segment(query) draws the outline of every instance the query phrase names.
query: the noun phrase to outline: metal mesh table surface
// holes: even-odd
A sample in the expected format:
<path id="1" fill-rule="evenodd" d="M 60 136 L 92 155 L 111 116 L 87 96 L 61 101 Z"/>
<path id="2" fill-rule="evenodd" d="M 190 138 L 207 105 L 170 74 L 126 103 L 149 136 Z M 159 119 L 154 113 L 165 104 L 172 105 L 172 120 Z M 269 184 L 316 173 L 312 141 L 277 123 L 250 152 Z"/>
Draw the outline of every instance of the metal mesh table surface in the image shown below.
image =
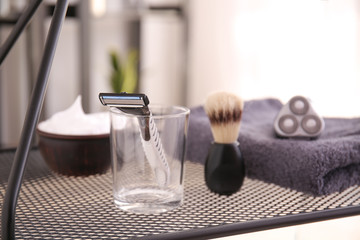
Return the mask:
<path id="1" fill-rule="evenodd" d="M 203 179 L 203 166 L 195 163 L 186 162 L 185 169 L 185 193 L 183 206 L 167 213 L 152 215 L 130 214 L 117 209 L 113 204 L 111 171 L 105 174 L 86 177 L 66 177 L 55 174 L 50 171 L 37 150 L 31 150 L 18 202 L 16 214 L 16 239 L 23 239 L 139 239 L 168 239 L 199 238 L 218 235 L 223 236 L 233 233 L 251 232 L 255 230 L 325 219 L 349 215 L 360 214 L 360 186 L 352 187 L 343 192 L 321 197 L 313 197 L 297 191 L 287 189 L 260 181 L 246 178 L 244 184 L 239 192 L 228 197 L 215 195 L 207 189 Z M 0 200 L 2 205 L 9 173 L 14 155 L 14 151 L 8 150 L 0 152 Z"/>

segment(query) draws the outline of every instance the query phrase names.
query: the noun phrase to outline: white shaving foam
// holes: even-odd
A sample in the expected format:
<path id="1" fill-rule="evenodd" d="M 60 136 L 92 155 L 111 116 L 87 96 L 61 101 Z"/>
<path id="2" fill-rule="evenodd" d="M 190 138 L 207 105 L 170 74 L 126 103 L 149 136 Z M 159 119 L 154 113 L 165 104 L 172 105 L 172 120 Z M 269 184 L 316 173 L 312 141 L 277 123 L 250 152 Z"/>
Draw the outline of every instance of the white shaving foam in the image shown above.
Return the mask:
<path id="1" fill-rule="evenodd" d="M 110 130 L 110 121 L 108 112 L 104 112 L 89 114 L 85 114 L 82 107 L 81 100 L 81 96 L 78 96 L 73 104 L 67 109 L 63 111 L 56 113 L 51 117 L 45 121 L 39 123 L 38 128 L 41 131 L 55 134 L 68 135 L 90 135 L 109 134 Z"/>

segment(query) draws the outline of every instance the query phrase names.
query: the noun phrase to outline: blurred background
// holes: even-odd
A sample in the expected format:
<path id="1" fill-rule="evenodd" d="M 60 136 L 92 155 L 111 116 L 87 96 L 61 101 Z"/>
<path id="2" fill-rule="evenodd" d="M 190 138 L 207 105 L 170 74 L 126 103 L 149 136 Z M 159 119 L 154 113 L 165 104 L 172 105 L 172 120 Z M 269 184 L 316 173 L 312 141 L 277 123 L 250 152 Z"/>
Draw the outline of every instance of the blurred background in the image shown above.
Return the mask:
<path id="1" fill-rule="evenodd" d="M 52 69 L 47 93 L 42 112 L 42 119 L 50 117 L 54 113 L 65 109 L 73 103 L 77 95 L 81 95 L 85 112 L 105 111 L 98 100 L 98 92 L 113 92 L 110 82 L 113 70 L 110 59 L 110 52 L 115 51 L 122 62 L 126 64 L 129 51 L 137 51 L 139 61 L 135 63 L 138 79 L 136 91 L 147 93 L 152 103 L 180 104 L 192 107 L 203 103 L 207 93 L 220 89 L 233 91 L 246 99 L 270 97 L 278 98 L 285 103 L 294 95 L 299 94 L 310 98 L 322 116 L 360 116 L 360 88 L 359 69 L 360 57 L 360 2 L 356 0 L 225 0 L 119 0 L 92 0 L 80 1 L 72 0 L 62 31 Z M 2 146 L 17 144 L 32 88 L 35 81 L 46 35 L 55 1 L 45 0 L 35 17 L 0 68 L 0 142 Z M 2 43 L 9 33 L 17 17 L 27 4 L 27 0 L 0 0 L 0 39 Z"/>
<path id="2" fill-rule="evenodd" d="M 82 95 L 82 102 L 85 112 L 89 113 L 108 110 L 102 107 L 98 99 L 98 92 L 114 92 L 111 82 L 114 71 L 110 56 L 110 52 L 115 52 L 123 66 L 137 71 L 131 75 L 137 79 L 136 91 L 147 93 L 152 103 L 176 104 L 191 107 L 203 104 L 208 93 L 217 90 L 227 90 L 237 93 L 246 100 L 269 97 L 277 98 L 285 103 L 293 96 L 299 94 L 310 98 L 321 116 L 346 117 L 360 116 L 360 1 L 354 0 L 150 0 L 72 0 L 60 38 L 50 77 L 46 98 L 44 102 L 41 119 L 45 119 L 69 107 L 78 95 Z M 46 35 L 54 7 L 54 1 L 45 0 L 31 23 L 22 35 L 0 68 L 0 147 L 17 146 L 32 88 L 36 79 Z M 359 219 L 350 218 L 323 225 L 308 225 L 258 233 L 259 235 L 244 235 L 236 239 L 321 239 L 325 232 L 328 240 L 344 236 L 341 229 L 350 234 L 346 239 L 356 239 L 359 235 Z M 28 1 L 24 0 L 0 0 L 0 42 L 3 43 Z M 135 52 L 138 60 L 129 65 L 129 52 Z"/>

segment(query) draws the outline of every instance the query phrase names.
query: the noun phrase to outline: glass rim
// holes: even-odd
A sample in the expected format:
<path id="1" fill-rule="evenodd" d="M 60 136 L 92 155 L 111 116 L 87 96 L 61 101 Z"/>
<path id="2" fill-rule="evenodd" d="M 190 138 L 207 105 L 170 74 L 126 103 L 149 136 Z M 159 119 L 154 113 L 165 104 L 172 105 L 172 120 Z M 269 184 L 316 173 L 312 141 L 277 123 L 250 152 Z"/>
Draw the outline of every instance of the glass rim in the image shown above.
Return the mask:
<path id="1" fill-rule="evenodd" d="M 184 106 L 174 105 L 165 105 L 155 104 L 151 104 L 147 106 L 151 109 L 175 109 L 179 110 L 178 112 L 174 113 L 167 113 L 159 115 L 152 115 L 151 117 L 155 119 L 160 118 L 172 118 L 179 117 L 185 115 L 189 115 L 190 111 L 190 109 Z M 126 113 L 122 111 L 116 107 L 110 107 L 110 113 L 114 113 L 115 114 L 124 116 L 129 117 L 146 117 L 145 115 L 139 114 L 134 114 Z"/>

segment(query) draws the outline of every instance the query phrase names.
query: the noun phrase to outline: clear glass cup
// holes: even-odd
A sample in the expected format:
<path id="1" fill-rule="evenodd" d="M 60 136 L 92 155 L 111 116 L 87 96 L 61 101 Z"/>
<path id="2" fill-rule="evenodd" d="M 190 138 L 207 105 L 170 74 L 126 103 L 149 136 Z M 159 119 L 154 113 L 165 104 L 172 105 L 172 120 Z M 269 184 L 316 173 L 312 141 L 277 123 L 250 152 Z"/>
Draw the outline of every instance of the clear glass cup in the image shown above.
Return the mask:
<path id="1" fill-rule="evenodd" d="M 110 108 L 111 118 L 111 138 L 110 136 L 112 159 L 113 183 L 113 193 L 115 206 L 123 210 L 136 213 L 147 214 L 152 214 L 165 212 L 178 207 L 182 204 L 183 198 L 183 171 L 184 165 L 186 140 L 188 125 L 188 120 L 190 111 L 188 108 L 177 106 L 149 106 L 152 116 L 125 113 L 116 108 Z"/>

